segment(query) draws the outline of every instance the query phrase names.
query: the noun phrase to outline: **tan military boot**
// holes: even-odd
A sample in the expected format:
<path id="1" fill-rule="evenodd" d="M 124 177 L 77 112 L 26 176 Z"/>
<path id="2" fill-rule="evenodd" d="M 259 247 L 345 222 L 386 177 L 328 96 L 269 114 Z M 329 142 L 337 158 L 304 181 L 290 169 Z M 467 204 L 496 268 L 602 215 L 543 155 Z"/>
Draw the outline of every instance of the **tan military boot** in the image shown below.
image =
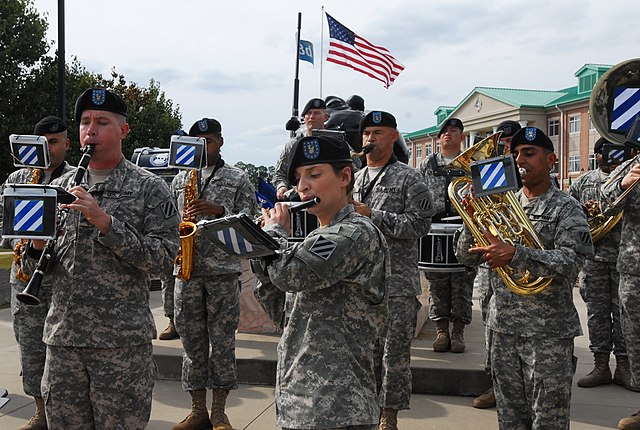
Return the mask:
<path id="1" fill-rule="evenodd" d="M 398 410 L 389 408 L 382 408 L 379 425 L 379 430 L 398 430 L 397 423 L 397 416 Z"/>
<path id="2" fill-rule="evenodd" d="M 161 332 L 159 336 L 159 340 L 171 340 L 179 338 L 179 335 L 175 329 L 174 320 L 173 316 L 169 316 L 169 323 L 167 327 Z"/>
<path id="3" fill-rule="evenodd" d="M 211 423 L 209 419 L 208 411 L 206 405 L 206 390 L 204 389 L 199 390 L 189 391 L 192 398 L 192 408 L 190 414 L 178 424 L 171 430 L 211 430 Z"/>
<path id="4" fill-rule="evenodd" d="M 226 398 L 227 398 L 229 391 L 221 389 L 214 389 L 213 394 L 210 420 L 213 425 L 213 430 L 233 430 L 231 425 L 229 419 L 225 413 Z"/>
<path id="5" fill-rule="evenodd" d="M 628 357 L 627 355 L 616 355 L 616 366 L 613 379 L 613 384 L 624 386 L 625 388 L 631 386 L 631 376 L 629 364 Z"/>
<path id="6" fill-rule="evenodd" d="M 449 324 L 449 320 L 443 319 L 436 321 L 436 329 L 437 327 L 436 335 L 436 339 L 433 344 L 433 348 L 434 352 L 448 352 L 450 345 Z"/>
<path id="7" fill-rule="evenodd" d="M 640 411 L 639 411 L 629 417 L 624 418 L 619 421 L 618 425 L 618 429 L 629 430 L 640 430 Z"/>
<path id="8" fill-rule="evenodd" d="M 481 409 L 491 408 L 496 406 L 496 401 L 495 392 L 493 387 L 492 387 L 484 393 L 473 400 L 473 407 Z"/>
<path id="9" fill-rule="evenodd" d="M 594 369 L 588 374 L 578 380 L 577 385 L 579 386 L 588 388 L 606 384 L 612 384 L 612 378 L 609 366 L 609 353 L 596 352 L 594 355 Z"/>
<path id="10" fill-rule="evenodd" d="M 47 425 L 44 406 L 44 401 L 42 397 L 34 397 L 35 401 L 36 409 L 33 417 L 29 421 L 18 428 L 17 430 L 47 430 Z"/>
<path id="11" fill-rule="evenodd" d="M 462 353 L 465 351 L 464 334 L 465 323 L 461 320 L 457 319 L 458 320 L 454 320 L 453 325 L 451 336 L 451 344 L 450 349 L 452 353 Z"/>

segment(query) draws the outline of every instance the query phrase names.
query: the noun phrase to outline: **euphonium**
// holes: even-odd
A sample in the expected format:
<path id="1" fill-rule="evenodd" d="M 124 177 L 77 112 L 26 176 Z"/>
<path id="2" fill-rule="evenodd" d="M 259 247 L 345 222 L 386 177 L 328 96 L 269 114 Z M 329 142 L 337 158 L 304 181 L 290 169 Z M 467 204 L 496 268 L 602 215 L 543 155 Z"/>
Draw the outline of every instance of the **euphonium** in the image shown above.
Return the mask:
<path id="1" fill-rule="evenodd" d="M 179 267 L 177 276 L 183 280 L 189 280 L 193 269 L 193 258 L 195 237 L 197 229 L 195 222 L 195 217 L 187 214 L 187 212 L 191 204 L 197 197 L 197 183 L 198 179 L 197 170 L 194 169 L 189 172 L 189 179 L 185 185 L 183 205 L 183 216 L 182 221 L 179 226 L 180 241 L 180 245 L 178 253 L 176 257 L 175 262 Z"/>
<path id="2" fill-rule="evenodd" d="M 483 233 L 486 229 L 504 242 L 514 245 L 518 243 L 531 248 L 544 249 L 542 242 L 528 217 L 524 211 L 514 193 L 510 191 L 481 197 L 475 197 L 471 191 L 472 180 L 470 176 L 471 171 L 470 166 L 471 162 L 483 160 L 497 156 L 497 141 L 502 133 L 498 132 L 484 139 L 462 153 L 451 162 L 449 166 L 464 170 L 469 175 L 456 178 L 450 184 L 448 190 L 449 198 L 473 236 L 478 246 L 489 246 L 490 243 Z M 496 269 L 506 286 L 514 292 L 523 295 L 532 295 L 541 292 L 551 283 L 552 279 L 541 277 L 532 279 L 530 272 L 517 270 L 509 266 Z M 464 209 L 462 202 L 465 198 L 474 210 L 473 217 Z"/>
<path id="3" fill-rule="evenodd" d="M 13 261 L 17 268 L 16 277 L 19 281 L 27 282 L 30 280 L 30 276 L 24 273 L 22 269 L 22 255 L 24 250 L 24 246 L 28 243 L 28 239 L 20 239 L 15 245 L 13 250 L 14 254 Z M 31 184 L 39 184 L 42 172 L 39 168 L 34 168 L 32 172 Z"/>
<path id="4" fill-rule="evenodd" d="M 593 124 L 599 134 L 613 144 L 625 144 L 626 136 L 625 132 L 611 130 L 612 113 L 614 105 L 615 92 L 617 88 L 626 87 L 632 88 L 640 86 L 640 59 L 630 59 L 614 66 L 606 72 L 602 76 L 596 83 L 592 91 L 589 102 L 589 110 Z M 606 207 L 601 208 L 600 204 L 587 207 L 591 234 L 594 242 L 600 239 L 614 227 L 623 216 L 623 212 L 610 216 L 603 215 L 607 210 L 618 205 L 639 182 L 635 181 L 615 201 L 606 203 Z M 607 187 L 627 173 L 629 169 L 622 169 L 617 173 L 608 177 L 602 188 Z M 632 167 L 635 163 L 640 162 L 640 155 L 636 155 L 633 160 L 628 162 L 627 166 Z"/>

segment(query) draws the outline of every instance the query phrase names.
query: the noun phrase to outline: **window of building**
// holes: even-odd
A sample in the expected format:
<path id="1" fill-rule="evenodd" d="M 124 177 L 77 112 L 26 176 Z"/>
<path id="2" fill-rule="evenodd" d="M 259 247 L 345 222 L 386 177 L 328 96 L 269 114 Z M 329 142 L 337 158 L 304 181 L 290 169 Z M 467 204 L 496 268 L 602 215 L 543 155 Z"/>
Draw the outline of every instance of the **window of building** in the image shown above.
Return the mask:
<path id="1" fill-rule="evenodd" d="M 422 144 L 420 144 L 416 146 L 416 159 L 417 161 L 421 161 L 422 159 Z"/>
<path id="2" fill-rule="evenodd" d="M 413 148 L 414 147 L 410 146 L 408 148 L 408 156 L 409 160 L 412 160 Z M 417 163 L 420 160 L 416 160 Z"/>
<path id="3" fill-rule="evenodd" d="M 597 75 L 594 73 L 580 77 L 579 80 L 579 93 L 591 91 L 593 88 L 597 80 Z"/>
<path id="4" fill-rule="evenodd" d="M 589 130 L 594 130 L 595 128 L 595 126 L 593 124 L 592 118 L 590 114 L 589 116 Z"/>
<path id="5" fill-rule="evenodd" d="M 589 164 L 588 166 L 589 170 L 596 170 L 597 167 L 596 162 L 595 154 L 590 154 L 589 157 Z"/>
<path id="6" fill-rule="evenodd" d="M 553 119 L 548 121 L 548 135 L 551 136 L 555 136 L 559 135 L 559 130 L 560 124 L 559 119 Z"/>
<path id="7" fill-rule="evenodd" d="M 441 152 L 441 148 L 442 148 L 440 141 L 437 141 L 436 146 L 436 152 Z"/>
<path id="8" fill-rule="evenodd" d="M 426 146 L 425 144 L 425 158 L 429 156 L 432 152 L 432 146 L 431 144 L 427 144 Z"/>
<path id="9" fill-rule="evenodd" d="M 446 118 L 447 114 L 446 112 L 442 112 L 437 115 L 437 120 L 438 124 L 441 124 L 444 120 Z"/>
<path id="10" fill-rule="evenodd" d="M 569 133 L 579 133 L 580 131 L 580 116 L 579 114 L 577 115 L 573 115 L 569 116 Z"/>
<path id="11" fill-rule="evenodd" d="M 579 153 L 574 155 L 569 155 L 569 172 L 580 172 L 580 157 Z"/>

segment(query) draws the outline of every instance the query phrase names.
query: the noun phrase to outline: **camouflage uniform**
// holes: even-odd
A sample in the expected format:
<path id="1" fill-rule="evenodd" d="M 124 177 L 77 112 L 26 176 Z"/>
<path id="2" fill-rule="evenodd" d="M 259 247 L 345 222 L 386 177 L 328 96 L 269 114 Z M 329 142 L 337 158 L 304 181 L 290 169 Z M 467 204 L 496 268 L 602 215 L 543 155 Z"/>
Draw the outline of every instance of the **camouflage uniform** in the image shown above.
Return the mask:
<path id="1" fill-rule="evenodd" d="M 240 260 L 231 257 L 202 235 L 197 233 L 194 246 L 192 275 L 188 282 L 176 277 L 175 284 L 175 324 L 183 345 L 182 386 L 187 391 L 218 388 L 228 390 L 237 388 L 235 353 L 235 334 L 239 321 L 239 302 L 240 292 L 239 275 L 242 271 Z M 258 213 L 254 188 L 242 170 L 226 164 L 220 159 L 208 184 L 204 173 L 199 186 L 202 199 L 224 206 L 225 215 L 241 213 L 252 215 Z M 171 189 L 180 214 L 184 211 L 184 189 L 190 173 L 185 170 L 178 173 L 173 180 Z M 196 220 L 215 218 L 204 216 Z M 177 265 L 173 273 L 177 275 Z"/>
<path id="2" fill-rule="evenodd" d="M 610 216 L 624 209 L 622 228 L 617 265 L 617 269 L 620 275 L 619 292 L 621 327 L 628 354 L 631 373 L 631 383 L 634 389 L 640 389 L 640 276 L 638 270 L 640 263 L 640 229 L 640 193 L 637 185 L 619 205 L 604 213 Z M 624 171 L 616 181 L 606 187 L 602 186 L 602 197 L 613 202 L 623 191 L 620 186 L 623 177 L 632 166 L 633 162 L 626 162 L 613 171 L 611 176 Z M 607 203 L 601 200 L 601 207 L 607 207 Z"/>
<path id="3" fill-rule="evenodd" d="M 614 353 L 616 355 L 626 355 L 626 348 L 620 325 L 620 312 L 618 292 L 619 274 L 615 267 L 617 259 L 622 227 L 620 223 L 594 245 L 594 255 L 588 258 L 579 275 L 580 293 L 587 307 L 588 315 L 589 347 L 592 352 Z M 569 193 L 580 202 L 584 204 L 589 200 L 600 201 L 600 189 L 606 178 L 606 174 L 599 169 L 585 173 L 575 180 L 570 187 Z"/>
<path id="4" fill-rule="evenodd" d="M 299 140 L 299 137 L 294 137 L 287 142 L 284 147 L 279 156 L 276 166 L 275 173 L 273 179 L 273 183 L 276 189 L 283 187 L 289 189 L 293 186 L 289 184 L 288 175 L 288 169 L 290 161 L 290 154 L 294 144 Z"/>
<path id="5" fill-rule="evenodd" d="M 155 335 L 155 327 L 149 305 L 148 275 L 157 277 L 169 272 L 178 246 L 177 224 L 178 218 L 168 187 L 162 179 L 134 165 L 123 157 L 106 181 L 95 184 L 88 191 L 104 211 L 111 216 L 111 230 L 104 236 L 76 210 L 63 212 L 54 258 L 51 306 L 45 323 L 43 339 L 48 346 L 42 388 L 49 428 L 79 429 L 94 428 L 116 428 L 143 429 L 150 416 L 155 368 L 152 357 L 152 340 Z M 52 182 L 67 189 L 72 185 L 74 174 L 71 172 Z"/>
<path id="6" fill-rule="evenodd" d="M 397 410 L 408 409 L 411 395 L 410 348 L 414 334 L 419 303 L 416 298 L 421 292 L 421 288 L 417 262 L 418 256 L 418 239 L 428 233 L 433 212 L 433 207 L 426 184 L 418 171 L 402 163 L 395 161 L 388 165 L 378 178 L 369 194 L 365 196 L 374 178 L 367 167 L 356 173 L 353 195 L 355 201 L 362 202 L 371 208 L 371 221 L 382 231 L 389 245 L 391 257 L 391 276 L 386 282 L 389 293 L 389 317 L 376 352 L 376 365 L 381 367 L 381 375 L 378 381 L 380 388 L 380 406 Z"/>
<path id="7" fill-rule="evenodd" d="M 528 269 L 534 277 L 552 277 L 552 283 L 540 294 L 526 296 L 517 294 L 508 289 L 495 271 L 491 271 L 491 284 L 493 291 L 489 304 L 487 323 L 491 331 L 490 357 L 497 404 L 499 427 L 507 430 L 532 429 L 568 429 L 573 367 L 573 339 L 582 333 L 578 316 L 573 301 L 573 290 L 579 269 L 587 257 L 593 252 L 588 225 L 581 205 L 567 194 L 551 185 L 545 193 L 523 204 L 523 208 L 539 235 L 546 250 L 529 248 L 518 244 L 510 266 L 516 269 Z M 456 256 L 467 265 L 482 258 L 477 254 L 470 254 L 467 249 L 474 243 L 471 235 L 466 228 L 457 245 Z M 521 199 L 522 190 L 515 194 Z"/>
<path id="8" fill-rule="evenodd" d="M 268 226 L 264 230 L 281 242 L 283 251 L 268 267 L 268 278 L 260 277 L 262 284 L 260 288 L 276 287 L 280 290 L 294 293 L 291 314 L 278 346 L 278 364 L 276 388 L 277 425 L 294 429 L 333 429 L 348 426 L 361 426 L 365 429 L 376 428 L 380 413 L 376 395 L 373 355 L 374 346 L 386 317 L 386 280 L 390 275 L 389 251 L 383 235 L 369 219 L 356 213 L 352 205 L 347 205 L 338 211 L 330 225 L 315 230 L 308 235 L 303 242 L 287 245 L 285 229 L 279 225 Z"/>
<path id="9" fill-rule="evenodd" d="M 477 268 L 469 266 L 458 272 L 441 272 L 425 271 L 425 276 L 429 282 L 429 318 L 434 321 L 443 320 L 461 320 L 467 325 L 471 322 L 472 314 L 473 283 L 476 276 Z M 421 162 L 419 168 L 427 183 L 435 209 L 434 223 L 440 218 L 457 214 L 454 208 L 450 206 L 447 189 L 450 178 L 442 175 L 437 175 L 431 160 L 431 156 Z M 441 153 L 435 153 L 434 158 L 439 170 L 448 165 Z"/>
<path id="10" fill-rule="evenodd" d="M 35 397 L 41 397 L 41 384 L 44 367 L 46 351 L 46 344 L 41 340 L 46 316 L 50 305 L 51 289 L 51 279 L 45 279 L 38 295 L 40 303 L 35 306 L 24 304 L 17 299 L 17 294 L 22 292 L 27 284 L 15 277 L 19 269 L 14 260 L 11 267 L 10 279 L 11 293 L 11 306 L 14 334 L 18 345 L 22 376 L 23 389 L 26 394 Z M 8 184 L 25 184 L 32 183 L 33 169 L 22 168 L 10 174 L 0 190 L 2 194 Z M 51 174 L 53 179 L 71 170 L 71 166 L 64 162 Z M 18 239 L 5 239 L 1 241 L 3 247 L 14 249 Z M 52 180 L 41 176 L 40 183 L 47 183 Z M 3 215 L 3 203 L 0 201 L 0 221 Z M 40 174 L 44 175 L 42 169 Z"/>

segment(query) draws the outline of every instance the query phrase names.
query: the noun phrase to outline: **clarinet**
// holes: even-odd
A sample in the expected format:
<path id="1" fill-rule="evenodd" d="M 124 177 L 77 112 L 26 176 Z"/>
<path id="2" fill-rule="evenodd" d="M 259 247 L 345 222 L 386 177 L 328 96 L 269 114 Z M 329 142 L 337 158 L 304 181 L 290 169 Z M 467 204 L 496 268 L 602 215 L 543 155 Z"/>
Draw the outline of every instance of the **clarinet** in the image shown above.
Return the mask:
<path id="1" fill-rule="evenodd" d="M 34 306 L 40 304 L 39 293 L 44 276 L 48 268 L 53 256 L 56 241 L 53 239 L 48 239 L 32 275 L 24 290 L 16 295 L 17 299 L 23 303 Z M 82 155 L 75 173 L 72 186 L 76 186 L 81 183 L 86 171 L 95 147 L 94 145 L 86 145 L 82 151 Z"/>

